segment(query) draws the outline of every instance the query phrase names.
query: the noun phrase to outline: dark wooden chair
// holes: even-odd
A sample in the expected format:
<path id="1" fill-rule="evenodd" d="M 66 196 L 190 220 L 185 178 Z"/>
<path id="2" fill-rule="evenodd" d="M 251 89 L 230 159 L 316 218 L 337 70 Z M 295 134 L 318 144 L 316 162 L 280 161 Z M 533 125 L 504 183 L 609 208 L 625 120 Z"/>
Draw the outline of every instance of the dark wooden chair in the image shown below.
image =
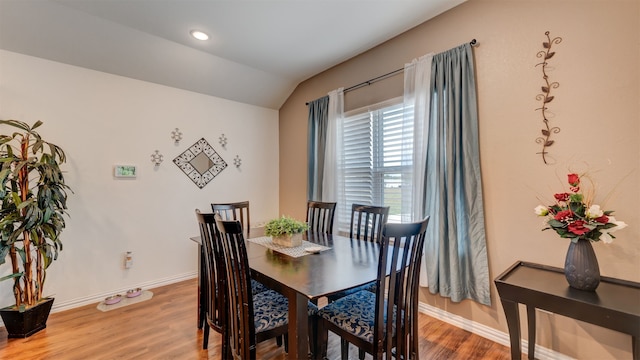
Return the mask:
<path id="1" fill-rule="evenodd" d="M 380 206 L 357 204 L 352 204 L 352 208 L 350 224 L 350 238 L 363 240 L 378 243 L 382 242 L 382 230 L 387 223 L 390 206 Z M 376 292 L 376 281 L 326 296 L 330 303 L 348 295 L 356 293 L 362 290 L 366 290 L 372 292 Z M 348 343 L 346 339 L 341 339 L 341 350 L 343 354 L 348 352 Z M 364 352 L 360 350 L 360 358 L 364 359 Z"/>
<path id="2" fill-rule="evenodd" d="M 306 220 L 309 226 L 309 231 L 316 233 L 324 233 L 333 234 L 333 227 L 336 204 L 335 202 L 330 202 L 308 201 L 307 208 L 307 216 Z"/>
<path id="3" fill-rule="evenodd" d="M 241 224 L 246 236 L 249 236 L 250 226 L 250 220 L 249 201 L 241 201 L 243 202 L 225 203 L 212 203 L 211 206 L 213 212 L 219 214 L 222 220 L 238 220 Z M 254 294 L 269 290 L 265 285 L 255 280 L 252 280 L 252 290 Z M 277 339 L 279 346 L 282 342 L 282 338 Z"/>
<path id="4" fill-rule="evenodd" d="M 375 293 L 364 290 L 339 299 L 318 310 L 318 351 L 313 355 L 317 360 L 326 356 L 328 331 L 332 331 L 347 341 L 357 346 L 360 350 L 373 355 L 374 359 L 382 359 L 385 353 L 389 359 L 393 356 L 397 359 L 418 359 L 418 304 L 420 267 L 428 221 L 428 217 L 421 222 L 401 224 L 387 224 L 384 228 L 379 259 Z M 342 358 L 346 359 L 347 354 L 343 349 Z"/>
<path id="5" fill-rule="evenodd" d="M 351 220 L 350 225 L 350 237 L 368 241 L 380 242 L 382 238 L 382 231 L 388 220 L 390 206 L 379 206 L 356 204 L 352 204 Z"/>
<path id="6" fill-rule="evenodd" d="M 237 359 L 255 359 L 256 353 L 255 344 L 268 339 L 287 335 L 288 325 L 288 299 L 274 290 L 269 290 L 256 294 L 252 294 L 251 287 L 251 278 L 242 226 L 239 221 L 223 221 L 219 214 L 215 214 L 219 240 L 222 245 L 224 260 L 226 278 L 227 296 L 226 300 L 228 313 L 236 316 L 227 316 L 230 358 Z M 316 319 L 318 308 L 309 301 L 309 325 L 311 342 L 311 349 L 315 348 Z"/>
<path id="7" fill-rule="evenodd" d="M 255 359 L 256 353 L 255 347 L 257 343 L 271 338 L 286 335 L 288 327 L 288 301 L 284 296 L 273 290 L 269 290 L 253 295 L 251 288 L 251 278 L 244 238 L 242 224 L 238 221 L 223 221 L 219 214 L 215 214 L 218 239 L 222 246 L 222 258 L 218 259 L 225 264 L 226 294 L 227 313 L 234 315 L 227 318 L 227 330 L 230 358 L 237 359 Z"/>
<path id="8" fill-rule="evenodd" d="M 388 220 L 389 207 L 353 204 L 352 208 L 350 230 L 350 238 L 357 239 L 379 243 L 382 239 L 382 231 Z M 354 288 L 346 290 L 327 296 L 329 303 L 337 299 L 361 290 L 366 290 L 375 291 L 375 283 L 374 282 Z"/>
<path id="9" fill-rule="evenodd" d="M 211 328 L 222 335 L 222 347 L 221 354 L 227 354 L 226 315 L 225 293 L 226 289 L 223 264 L 217 260 L 220 257 L 215 255 L 217 253 L 222 254 L 222 248 L 215 234 L 216 228 L 214 214 L 210 213 L 206 214 L 196 210 L 196 215 L 200 229 L 201 243 L 204 249 L 205 281 L 206 285 L 201 291 L 205 292 L 206 304 L 201 304 L 205 309 L 206 324 L 204 328 L 203 345 L 203 349 L 208 349 L 209 332 Z"/>
<path id="10" fill-rule="evenodd" d="M 246 235 L 248 236 L 251 225 L 250 220 L 249 201 L 241 201 L 243 202 L 223 203 L 212 203 L 211 206 L 214 213 L 220 214 L 222 220 L 238 220 L 242 225 Z"/>

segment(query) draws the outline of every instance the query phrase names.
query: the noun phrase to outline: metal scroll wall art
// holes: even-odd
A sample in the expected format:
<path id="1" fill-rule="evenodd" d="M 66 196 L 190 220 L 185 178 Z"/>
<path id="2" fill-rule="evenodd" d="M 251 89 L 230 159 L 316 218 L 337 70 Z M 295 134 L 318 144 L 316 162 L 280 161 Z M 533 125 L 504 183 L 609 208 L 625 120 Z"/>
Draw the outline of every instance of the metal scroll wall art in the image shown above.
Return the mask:
<path id="1" fill-rule="evenodd" d="M 217 151 L 202 137 L 197 142 L 173 159 L 173 162 L 201 189 L 214 179 L 221 172 L 227 167 L 227 163 Z M 158 149 L 151 156 L 151 161 L 157 169 L 165 158 Z M 171 132 L 171 137 L 175 145 L 180 145 L 180 142 L 183 138 L 183 133 L 177 128 Z M 226 150 L 228 140 L 224 133 L 219 138 L 219 144 Z M 238 154 L 232 161 L 236 168 L 240 170 L 242 161 Z"/>
<path id="2" fill-rule="evenodd" d="M 537 143 L 542 145 L 542 150 L 540 153 L 545 164 L 548 164 L 547 154 L 548 154 L 547 148 L 554 144 L 554 140 L 551 139 L 552 134 L 556 134 L 560 132 L 560 128 L 556 126 L 551 126 L 549 122 L 549 113 L 548 104 L 555 100 L 551 90 L 559 88 L 559 82 L 551 82 L 547 73 L 548 60 L 552 58 L 555 54 L 551 46 L 562 43 L 562 38 L 560 37 L 551 38 L 549 31 L 545 32 L 547 39 L 542 45 L 544 49 L 538 52 L 536 56 L 543 59 L 543 61 L 535 65 L 541 67 L 544 83 L 541 88 L 542 93 L 537 95 L 535 99 L 542 103 L 541 107 L 537 108 L 536 111 L 540 111 L 543 119 L 544 126 L 541 131 L 542 135 L 535 139 Z"/>

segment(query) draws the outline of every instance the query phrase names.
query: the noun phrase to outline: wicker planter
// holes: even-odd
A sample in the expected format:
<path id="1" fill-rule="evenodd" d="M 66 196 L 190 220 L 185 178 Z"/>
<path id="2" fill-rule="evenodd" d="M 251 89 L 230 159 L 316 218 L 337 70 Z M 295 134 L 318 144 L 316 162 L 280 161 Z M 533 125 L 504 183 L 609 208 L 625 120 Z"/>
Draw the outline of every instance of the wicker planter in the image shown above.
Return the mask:
<path id="1" fill-rule="evenodd" d="M 278 245 L 288 247 L 297 247 L 302 245 L 302 233 L 299 233 L 291 235 L 273 236 L 272 238 L 273 242 Z"/>
<path id="2" fill-rule="evenodd" d="M 0 309 L 0 313 L 8 334 L 8 338 L 25 338 L 30 336 L 45 328 L 48 317 L 53 304 L 54 298 L 47 298 L 38 304 L 22 312 L 13 309 L 7 308 Z"/>

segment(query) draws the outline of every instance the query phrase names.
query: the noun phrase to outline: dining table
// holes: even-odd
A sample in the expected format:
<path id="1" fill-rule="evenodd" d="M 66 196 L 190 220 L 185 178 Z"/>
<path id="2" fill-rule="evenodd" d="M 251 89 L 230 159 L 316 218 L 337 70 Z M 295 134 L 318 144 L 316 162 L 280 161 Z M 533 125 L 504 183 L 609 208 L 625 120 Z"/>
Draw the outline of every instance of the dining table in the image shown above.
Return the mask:
<path id="1" fill-rule="evenodd" d="M 322 234 L 309 232 L 303 235 L 303 245 L 299 248 L 286 248 L 271 245 L 269 238 L 264 236 L 264 228 L 249 229 L 245 237 L 246 249 L 253 278 L 287 297 L 289 309 L 288 334 L 288 358 L 293 359 L 307 358 L 308 350 L 308 301 L 315 301 L 322 297 L 371 282 L 377 278 L 378 262 L 380 247 L 377 243 L 355 239 L 335 234 Z M 205 281 L 203 261 L 204 257 L 200 236 L 189 238 L 198 244 L 199 267 L 198 327 L 202 327 L 205 320 L 207 288 Z"/>

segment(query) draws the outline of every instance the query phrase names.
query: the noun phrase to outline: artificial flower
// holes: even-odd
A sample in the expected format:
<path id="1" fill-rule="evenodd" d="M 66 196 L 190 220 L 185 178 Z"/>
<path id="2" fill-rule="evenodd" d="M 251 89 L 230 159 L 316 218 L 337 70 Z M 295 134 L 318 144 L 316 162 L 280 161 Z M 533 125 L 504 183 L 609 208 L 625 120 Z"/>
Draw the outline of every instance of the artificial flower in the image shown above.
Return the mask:
<path id="1" fill-rule="evenodd" d="M 534 210 L 536 215 L 540 216 L 544 216 L 548 215 L 549 211 L 550 210 L 546 207 L 542 205 L 538 205 Z"/>
<path id="2" fill-rule="evenodd" d="M 588 218 L 595 219 L 603 216 L 604 214 L 599 205 L 591 205 L 587 211 L 586 210 L 586 215 Z"/>
<path id="3" fill-rule="evenodd" d="M 611 243 L 615 237 L 610 233 L 623 229 L 628 226 L 625 222 L 621 221 L 616 221 L 616 219 L 612 216 L 609 217 L 609 222 L 614 224 L 617 226 L 607 229 L 603 230 L 601 235 L 600 238 L 604 243 Z"/>
<path id="4" fill-rule="evenodd" d="M 547 217 L 545 230 L 553 229 L 561 238 L 568 238 L 575 242 L 579 239 L 584 239 L 593 241 L 597 241 L 601 240 L 605 243 L 611 243 L 615 237 L 611 234 L 616 231 L 624 228 L 628 225 L 621 221 L 617 221 L 611 214 L 614 212 L 610 210 L 604 210 L 598 205 L 591 203 L 591 199 L 586 199 L 580 191 L 581 180 L 579 174 L 571 173 L 567 178 L 570 192 L 563 192 L 554 194 L 555 204 L 548 206 L 540 205 L 535 208 L 536 215 Z"/>

